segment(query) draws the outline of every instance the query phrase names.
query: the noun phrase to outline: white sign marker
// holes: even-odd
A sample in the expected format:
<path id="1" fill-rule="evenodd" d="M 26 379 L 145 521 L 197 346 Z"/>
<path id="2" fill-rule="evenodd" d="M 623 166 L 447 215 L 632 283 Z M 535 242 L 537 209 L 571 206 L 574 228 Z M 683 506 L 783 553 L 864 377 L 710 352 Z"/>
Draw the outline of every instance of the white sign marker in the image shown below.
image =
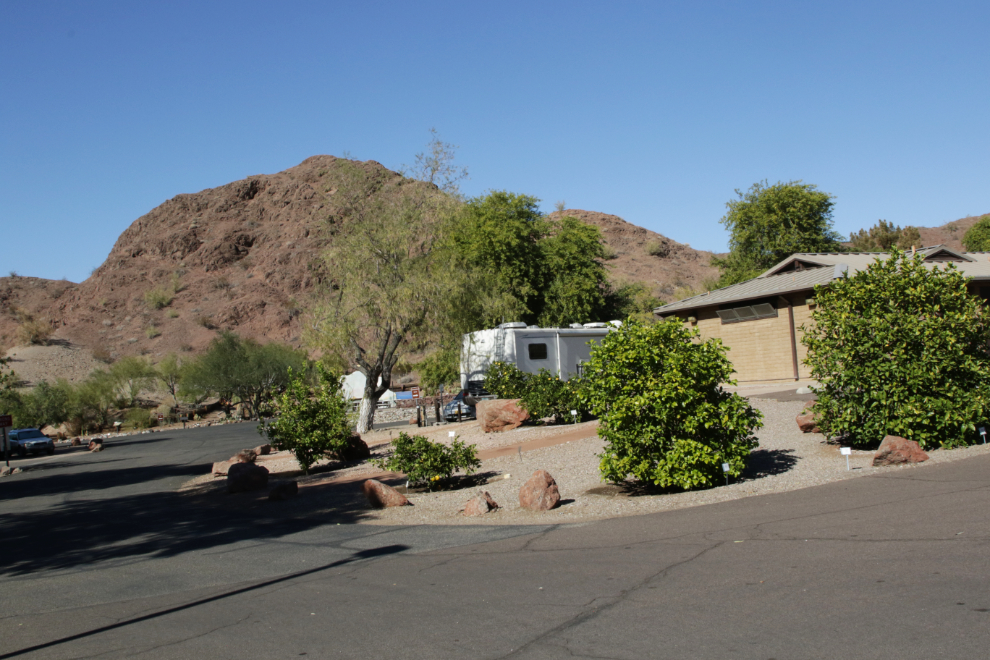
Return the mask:
<path id="1" fill-rule="evenodd" d="M 723 464 L 722 462 L 722 469 L 725 476 L 726 481 L 726 485 L 728 485 L 729 479 L 730 464 L 728 462 L 724 462 Z"/>
<path id="2" fill-rule="evenodd" d="M 840 454 L 846 457 L 847 467 L 847 471 L 851 470 L 850 469 L 849 456 L 851 455 L 852 449 L 849 447 L 840 447 Z"/>
<path id="3" fill-rule="evenodd" d="M 456 434 L 457 433 L 453 431 L 449 431 L 448 434 L 448 435 L 450 438 L 454 438 Z"/>
<path id="4" fill-rule="evenodd" d="M 987 444 L 986 436 L 987 436 L 985 428 L 985 427 L 980 426 L 982 427 L 979 427 L 979 432 L 983 439 L 983 444 Z"/>

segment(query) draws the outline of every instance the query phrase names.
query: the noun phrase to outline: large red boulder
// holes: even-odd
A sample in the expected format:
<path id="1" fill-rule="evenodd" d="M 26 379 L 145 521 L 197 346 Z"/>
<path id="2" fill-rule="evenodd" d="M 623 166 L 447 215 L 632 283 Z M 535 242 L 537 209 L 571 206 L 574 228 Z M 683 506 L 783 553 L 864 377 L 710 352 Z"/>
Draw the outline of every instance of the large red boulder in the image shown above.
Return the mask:
<path id="1" fill-rule="evenodd" d="M 362 488 L 365 495 L 372 507 L 377 508 L 383 508 L 409 505 L 410 503 L 405 496 L 393 488 L 377 480 L 371 479 L 367 479 L 363 484 Z"/>
<path id="2" fill-rule="evenodd" d="M 228 493 L 235 493 L 245 491 L 250 491 L 263 489 L 267 486 L 269 477 L 269 472 L 267 468 L 253 463 L 235 463 L 229 466 L 227 473 L 227 487 Z"/>
<path id="3" fill-rule="evenodd" d="M 800 429 L 804 433 L 821 433 L 821 429 L 817 426 L 817 416 L 813 409 L 815 401 L 809 401 L 806 405 L 801 414 L 796 417 L 796 421 Z"/>
<path id="4" fill-rule="evenodd" d="M 254 463 L 260 453 L 253 449 L 244 449 L 230 459 L 233 462 L 250 463 Z"/>
<path id="5" fill-rule="evenodd" d="M 264 444 L 257 447 L 256 446 L 253 450 L 257 456 L 265 455 L 269 455 L 271 452 L 271 444 Z"/>
<path id="6" fill-rule="evenodd" d="M 499 505 L 495 502 L 488 492 L 480 490 L 477 496 L 467 502 L 463 510 L 464 516 L 474 516 L 483 515 L 498 509 Z"/>
<path id="7" fill-rule="evenodd" d="M 560 496 L 558 487 L 552 476 L 543 469 L 536 471 L 520 489 L 519 497 L 520 507 L 535 511 L 545 511 L 555 508 L 560 502 Z"/>
<path id="8" fill-rule="evenodd" d="M 500 400 L 485 400 L 478 402 L 475 410 L 483 432 L 498 432 L 511 430 L 520 426 L 529 419 L 529 413 L 519 405 L 520 399 L 512 399 Z"/>
<path id="9" fill-rule="evenodd" d="M 874 457 L 872 465 L 876 467 L 924 462 L 930 457 L 923 451 L 918 443 L 898 436 L 886 435 Z"/>

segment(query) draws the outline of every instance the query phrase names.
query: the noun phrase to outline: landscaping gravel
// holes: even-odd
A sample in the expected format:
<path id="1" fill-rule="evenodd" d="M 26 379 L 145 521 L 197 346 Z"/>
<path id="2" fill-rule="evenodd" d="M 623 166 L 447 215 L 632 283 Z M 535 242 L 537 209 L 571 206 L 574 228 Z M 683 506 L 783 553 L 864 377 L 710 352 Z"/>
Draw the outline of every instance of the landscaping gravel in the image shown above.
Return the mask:
<path id="1" fill-rule="evenodd" d="M 698 491 L 644 494 L 601 482 L 597 466 L 604 442 L 597 437 L 595 421 L 574 426 L 526 427 L 502 434 L 483 434 L 474 422 L 410 431 L 427 432 L 435 441 L 447 441 L 449 430 L 456 430 L 460 439 L 477 444 L 482 453 L 541 440 L 545 443 L 557 435 L 573 438 L 561 444 L 524 451 L 484 460 L 479 473 L 488 482 L 481 486 L 450 491 L 406 493 L 412 505 L 375 511 L 360 502 L 360 522 L 374 524 L 518 524 L 575 523 L 682 508 L 771 493 L 778 493 L 881 472 L 924 469 L 928 465 L 990 453 L 990 445 L 978 445 L 962 449 L 929 451 L 930 461 L 912 466 L 872 468 L 873 451 L 852 450 L 849 471 L 837 445 L 827 444 L 821 434 L 802 434 L 794 421 L 805 405 L 803 401 L 780 401 L 752 398 L 750 402 L 764 414 L 764 427 L 756 433 L 760 441 L 742 478 L 730 484 Z M 379 472 L 367 463 L 301 478 L 297 512 L 327 496 L 321 486 L 342 486 L 351 481 L 356 492 L 362 480 Z M 539 468 L 548 471 L 557 481 L 562 500 L 559 508 L 540 513 L 521 509 L 518 500 L 519 487 Z M 459 511 L 480 490 L 488 491 L 501 508 L 483 516 L 465 517 Z M 291 456 L 282 451 L 263 462 L 277 480 L 288 468 L 297 469 Z M 385 431 L 364 436 L 379 453 L 389 440 Z M 186 485 L 190 487 L 207 484 L 213 479 L 205 475 Z M 335 508 L 323 501 L 321 511 Z"/>

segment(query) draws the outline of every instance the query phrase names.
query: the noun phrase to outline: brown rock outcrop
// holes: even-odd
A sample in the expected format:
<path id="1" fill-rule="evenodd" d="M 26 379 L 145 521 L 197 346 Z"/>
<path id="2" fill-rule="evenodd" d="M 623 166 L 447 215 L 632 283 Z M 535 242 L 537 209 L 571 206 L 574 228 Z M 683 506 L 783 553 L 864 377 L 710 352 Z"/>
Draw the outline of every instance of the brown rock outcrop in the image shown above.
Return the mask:
<path id="1" fill-rule="evenodd" d="M 898 436 L 886 435 L 874 457 L 872 465 L 876 467 L 897 465 L 924 462 L 930 457 L 923 451 L 918 443 Z"/>
<path id="2" fill-rule="evenodd" d="M 476 413 L 483 432 L 499 432 L 511 430 L 520 427 L 529 417 L 529 413 L 519 405 L 520 399 L 481 400 L 476 407 Z"/>
<path id="3" fill-rule="evenodd" d="M 375 508 L 382 508 L 411 505 L 406 497 L 393 488 L 377 480 L 369 479 L 363 483 L 362 489 L 370 504 Z"/>
<path id="4" fill-rule="evenodd" d="M 544 470 L 540 469 L 535 472 L 520 489 L 519 497 L 520 507 L 535 511 L 545 511 L 555 508 L 560 502 L 560 496 L 558 487 L 552 476 Z"/>

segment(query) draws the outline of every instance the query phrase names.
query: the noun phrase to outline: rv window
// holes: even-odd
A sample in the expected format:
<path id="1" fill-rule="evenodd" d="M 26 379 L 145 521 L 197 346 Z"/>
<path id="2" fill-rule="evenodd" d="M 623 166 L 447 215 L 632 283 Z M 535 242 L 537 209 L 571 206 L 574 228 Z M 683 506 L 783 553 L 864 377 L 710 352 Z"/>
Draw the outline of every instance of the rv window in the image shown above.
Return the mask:
<path id="1" fill-rule="evenodd" d="M 547 347 L 545 343 L 528 344 L 528 354 L 530 360 L 544 360 L 548 358 Z"/>

